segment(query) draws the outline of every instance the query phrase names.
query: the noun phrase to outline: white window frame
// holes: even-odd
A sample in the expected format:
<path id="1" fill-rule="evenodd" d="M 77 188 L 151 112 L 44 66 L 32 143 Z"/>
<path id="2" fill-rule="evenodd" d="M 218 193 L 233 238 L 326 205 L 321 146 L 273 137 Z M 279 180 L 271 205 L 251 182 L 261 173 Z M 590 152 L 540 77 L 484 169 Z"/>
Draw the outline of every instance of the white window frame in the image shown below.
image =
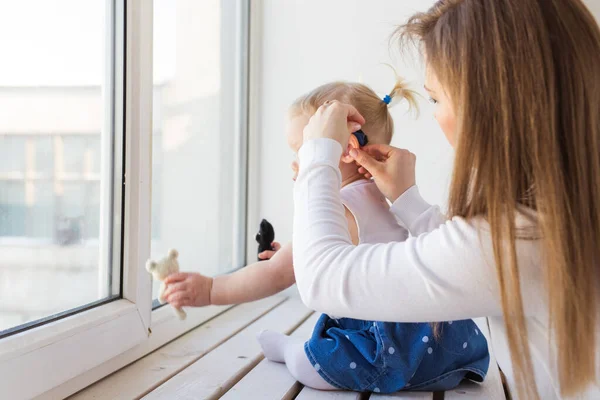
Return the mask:
<path id="1" fill-rule="evenodd" d="M 153 0 L 108 0 L 108 15 L 115 16 L 111 28 L 117 30 L 106 34 L 114 37 L 116 60 L 111 78 L 115 83 L 113 96 L 108 96 L 107 110 L 115 110 L 115 114 L 108 118 L 106 129 L 114 130 L 117 141 L 124 137 L 124 146 L 125 156 L 125 177 L 124 202 L 117 196 L 112 204 L 106 201 L 108 192 L 103 191 L 102 217 L 113 218 L 113 232 L 122 232 L 123 242 L 121 247 L 121 235 L 116 235 L 118 242 L 111 245 L 122 249 L 122 299 L 111 302 L 0 340 L 0 397 L 13 399 L 46 398 L 51 399 L 67 397 L 152 351 L 226 309 L 214 306 L 189 310 L 186 321 L 178 321 L 169 306 L 152 310 L 152 283 L 144 265 L 150 254 L 151 232 L 151 189 L 153 61 Z M 238 100 L 234 117 L 239 135 L 235 150 L 241 164 L 235 178 L 238 197 L 236 222 L 242 225 L 236 238 L 236 263 L 245 263 L 246 242 L 244 235 L 247 224 L 247 180 L 254 178 L 246 176 L 248 147 L 248 58 L 250 18 L 258 18 L 255 7 L 250 15 L 250 0 L 235 0 L 238 35 L 236 96 Z M 120 251 L 115 251 L 112 260 L 100 260 L 107 265 L 119 265 L 121 261 Z M 122 183 L 115 174 L 115 194 L 122 190 Z M 116 169 L 123 154 L 114 154 Z M 106 220 L 100 222 L 103 227 L 110 226 Z M 222 0 L 224 4 L 231 4 L 229 0 Z M 113 173 L 103 169 L 102 174 Z M 250 157 L 253 150 L 250 142 Z"/>

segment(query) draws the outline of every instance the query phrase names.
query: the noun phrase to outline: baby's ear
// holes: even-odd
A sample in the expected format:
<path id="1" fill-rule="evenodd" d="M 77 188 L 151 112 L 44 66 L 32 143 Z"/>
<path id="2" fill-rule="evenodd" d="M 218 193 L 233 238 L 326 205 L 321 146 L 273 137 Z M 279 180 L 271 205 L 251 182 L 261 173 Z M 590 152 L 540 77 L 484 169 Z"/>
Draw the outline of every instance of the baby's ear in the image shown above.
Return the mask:
<path id="1" fill-rule="evenodd" d="M 349 164 L 354 162 L 354 160 L 349 154 L 350 150 L 354 148 L 355 149 L 361 148 L 360 147 L 358 140 L 355 135 L 351 134 L 348 143 L 347 147 L 344 153 L 342 154 L 341 161 L 345 163 Z"/>

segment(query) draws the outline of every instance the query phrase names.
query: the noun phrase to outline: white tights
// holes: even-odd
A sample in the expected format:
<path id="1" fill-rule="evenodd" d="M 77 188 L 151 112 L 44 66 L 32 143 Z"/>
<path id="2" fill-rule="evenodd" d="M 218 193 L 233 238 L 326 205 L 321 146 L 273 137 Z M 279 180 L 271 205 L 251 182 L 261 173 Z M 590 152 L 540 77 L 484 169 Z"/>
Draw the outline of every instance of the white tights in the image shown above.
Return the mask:
<path id="1" fill-rule="evenodd" d="M 285 363 L 289 371 L 294 378 L 305 386 L 321 390 L 339 390 L 324 380 L 318 373 L 307 358 L 304 349 L 304 342 L 295 339 L 280 333 L 266 330 L 258 333 L 257 338 L 263 350 L 264 355 L 268 360 L 281 363 Z"/>

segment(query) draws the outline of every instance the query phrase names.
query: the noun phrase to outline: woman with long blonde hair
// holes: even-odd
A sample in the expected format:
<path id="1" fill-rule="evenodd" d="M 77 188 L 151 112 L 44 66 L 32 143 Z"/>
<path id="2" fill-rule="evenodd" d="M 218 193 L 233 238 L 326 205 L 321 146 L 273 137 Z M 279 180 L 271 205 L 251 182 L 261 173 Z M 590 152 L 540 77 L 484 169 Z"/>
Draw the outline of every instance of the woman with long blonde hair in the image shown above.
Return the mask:
<path id="1" fill-rule="evenodd" d="M 490 323 L 492 346 L 514 397 L 525 399 L 600 398 L 598 386 L 600 317 L 598 304 L 600 253 L 600 28 L 581 0 L 439 0 L 429 11 L 416 14 L 396 32 L 403 46 L 415 42 L 422 50 L 427 66 L 426 88 L 436 105 L 436 118 L 456 152 L 447 216 L 420 198 L 414 177 L 415 155 L 383 144 L 349 152 L 391 202 L 396 217 L 414 236 L 403 243 L 352 246 L 340 207 L 338 159 L 347 148 L 349 132 L 366 122 L 352 106 L 334 101 L 321 106 L 304 131 L 304 144 L 299 152 L 300 172 L 295 186 L 294 263 L 296 279 L 302 298 L 310 308 L 339 316 L 402 322 L 455 320 L 486 316 Z"/>

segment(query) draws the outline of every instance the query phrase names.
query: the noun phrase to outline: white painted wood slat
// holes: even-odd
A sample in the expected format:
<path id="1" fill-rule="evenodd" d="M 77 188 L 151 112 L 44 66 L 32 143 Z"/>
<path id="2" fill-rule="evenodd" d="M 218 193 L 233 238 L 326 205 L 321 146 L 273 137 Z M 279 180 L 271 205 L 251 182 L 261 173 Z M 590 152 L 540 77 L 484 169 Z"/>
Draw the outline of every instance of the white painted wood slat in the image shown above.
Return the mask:
<path id="1" fill-rule="evenodd" d="M 321 391 L 313 389 L 306 387 L 304 387 L 300 393 L 296 398 L 296 400 L 360 400 L 368 398 L 367 395 L 361 393 L 346 391 Z"/>
<path id="2" fill-rule="evenodd" d="M 312 312 L 305 307 L 299 299 L 294 298 L 288 300 L 234 336 L 144 397 L 148 400 L 161 399 L 176 400 L 191 399 L 217 399 L 232 387 L 255 366 L 262 360 L 261 350 L 255 335 L 266 328 L 287 333 L 293 330 L 309 316 Z"/>
<path id="3" fill-rule="evenodd" d="M 223 396 L 222 399 L 227 400 L 233 400 L 242 398 L 252 400 L 292 399 L 302 389 L 302 385 L 297 382 L 288 371 L 285 364 L 273 362 L 263 359 L 255 368 Z M 316 312 L 290 335 L 302 342 L 309 338 L 320 314 Z"/>
<path id="4" fill-rule="evenodd" d="M 373 394 L 371 395 L 370 399 L 375 400 L 433 400 L 433 392 L 399 392 L 391 394 L 379 394 L 381 395 Z"/>

